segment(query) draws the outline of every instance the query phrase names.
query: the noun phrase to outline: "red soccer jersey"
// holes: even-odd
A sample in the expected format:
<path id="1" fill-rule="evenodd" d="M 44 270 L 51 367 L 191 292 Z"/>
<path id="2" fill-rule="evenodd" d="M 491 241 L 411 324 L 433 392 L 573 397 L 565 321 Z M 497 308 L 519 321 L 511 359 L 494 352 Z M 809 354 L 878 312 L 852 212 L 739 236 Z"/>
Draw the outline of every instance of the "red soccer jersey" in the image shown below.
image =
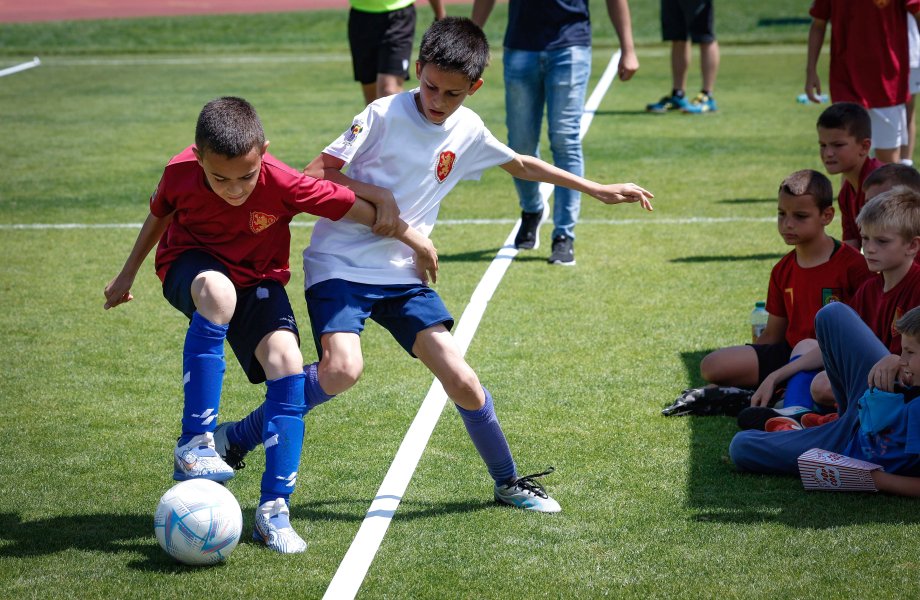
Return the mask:
<path id="1" fill-rule="evenodd" d="M 892 354 L 901 354 L 901 337 L 894 327 L 895 322 L 909 310 L 920 305 L 920 265 L 914 262 L 905 277 L 893 288 L 887 292 L 883 292 L 884 281 L 881 274 L 872 277 L 862 285 L 853 298 L 850 304 Z"/>
<path id="2" fill-rule="evenodd" d="M 868 176 L 883 163 L 873 157 L 867 157 L 859 174 L 859 189 L 854 189 L 850 182 L 843 178 L 838 197 L 842 227 L 842 240 L 857 240 L 857 247 L 861 247 L 861 235 L 855 219 L 866 202 L 862 184 Z"/>
<path id="3" fill-rule="evenodd" d="M 908 90 L 909 63 L 906 13 L 916 14 L 920 8 L 920 0 L 814 0 L 809 12 L 812 17 L 829 22 L 831 27 L 830 90 L 832 102 L 848 101 L 857 103 L 867 108 L 882 108 L 905 103 L 909 97 Z"/>
<path id="4" fill-rule="evenodd" d="M 835 240 L 836 249 L 828 261 L 815 267 L 803 268 L 798 265 L 794 250 L 782 258 L 773 268 L 769 284 L 766 309 L 771 314 L 788 320 L 785 339 L 791 348 L 801 340 L 815 337 L 814 318 L 820 308 L 832 301 L 849 301 L 860 287 L 870 276 L 865 260 L 861 254 L 851 247 Z"/>
<path id="5" fill-rule="evenodd" d="M 158 245 L 155 264 L 157 274 L 162 281 L 173 261 L 182 253 L 191 250 L 203 250 L 219 260 L 228 268 L 230 278 L 237 287 L 248 287 L 267 279 L 286 284 L 289 280 L 290 231 L 289 224 L 295 214 L 308 213 L 336 220 L 348 212 L 355 200 L 354 193 L 349 189 L 324 180 L 316 180 L 288 166 L 267 153 L 263 156 L 258 182 L 251 194 L 241 206 L 232 206 L 211 190 L 190 146 L 170 161 L 150 201 L 150 213 L 161 218 L 173 213 L 173 218 Z"/>

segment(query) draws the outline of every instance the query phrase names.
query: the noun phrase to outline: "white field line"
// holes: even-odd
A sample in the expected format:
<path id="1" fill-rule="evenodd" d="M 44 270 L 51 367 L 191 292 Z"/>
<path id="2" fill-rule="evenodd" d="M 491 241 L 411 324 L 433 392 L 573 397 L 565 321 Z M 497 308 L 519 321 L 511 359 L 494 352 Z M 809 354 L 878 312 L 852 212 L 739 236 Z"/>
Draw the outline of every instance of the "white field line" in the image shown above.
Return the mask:
<path id="1" fill-rule="evenodd" d="M 34 57 L 33 60 L 0 70 L 0 77 L 9 75 L 29 69 L 42 65 L 39 57 Z"/>
<path id="2" fill-rule="evenodd" d="M 656 218 L 651 216 L 647 218 L 635 219 L 579 219 L 579 225 L 612 225 L 616 226 L 635 225 L 698 225 L 732 223 L 771 223 L 775 221 L 775 217 L 695 217 L 673 218 Z M 0 231 L 8 230 L 83 230 L 106 229 L 139 229 L 143 223 L 40 223 L 18 224 L 0 224 Z M 518 223 L 513 219 L 466 219 L 438 220 L 438 226 L 497 225 Z M 294 221 L 289 226 L 299 228 L 310 228 L 314 227 L 314 222 L 298 222 Z"/>
<path id="3" fill-rule="evenodd" d="M 350 600 L 356 596 L 388 528 L 448 399 L 439 381 L 435 378 L 429 391 L 405 436 L 356 536 L 324 594 L 324 600 Z M 518 220 L 477 286 L 457 325 L 454 336 L 462 354 L 466 353 L 491 298 L 518 251 L 513 244 L 514 237 L 520 224 Z M 620 52 L 616 51 L 611 59 L 596 89 L 587 102 L 582 117 L 582 138 L 587 128 L 584 120 L 590 121 L 613 78 L 618 66 Z"/>

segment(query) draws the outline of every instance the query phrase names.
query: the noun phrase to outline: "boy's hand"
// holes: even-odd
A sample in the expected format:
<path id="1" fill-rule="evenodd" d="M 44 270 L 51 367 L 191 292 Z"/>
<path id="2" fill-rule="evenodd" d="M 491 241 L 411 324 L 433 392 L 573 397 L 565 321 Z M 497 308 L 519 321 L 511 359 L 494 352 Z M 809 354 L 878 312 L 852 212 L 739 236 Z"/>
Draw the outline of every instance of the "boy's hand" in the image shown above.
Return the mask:
<path id="1" fill-rule="evenodd" d="M 756 390 L 751 400 L 751 406 L 767 406 L 775 393 L 775 378 L 773 372 L 764 379 L 764 380 Z"/>
<path id="2" fill-rule="evenodd" d="M 372 229 L 375 234 L 387 237 L 391 237 L 396 234 L 399 217 L 399 209 L 397 204 L 395 198 L 389 190 L 383 190 L 387 193 L 377 197 L 374 203 L 376 211 L 376 220 Z"/>
<path id="3" fill-rule="evenodd" d="M 120 274 L 112 279 L 105 288 L 104 293 L 106 300 L 104 307 L 105 310 L 130 301 L 134 298 L 130 291 L 133 281 L 133 277 L 128 277 L 123 274 Z"/>
<path id="4" fill-rule="evenodd" d="M 874 387 L 887 392 L 893 392 L 895 384 L 899 380 L 898 376 L 901 366 L 900 361 L 900 357 L 892 354 L 884 357 L 875 364 L 870 370 L 868 377 L 868 384 L 870 388 Z M 909 386 L 910 382 L 902 382 Z"/>
<path id="5" fill-rule="evenodd" d="M 806 74 L 805 92 L 809 100 L 814 103 L 821 103 L 821 86 L 820 79 L 817 72 L 810 72 Z"/>
<path id="6" fill-rule="evenodd" d="M 598 191 L 593 196 L 606 204 L 631 203 L 639 202 L 643 208 L 649 211 L 653 210 L 650 200 L 655 196 L 647 190 L 633 183 L 625 183 L 621 184 L 614 184 L 602 185 Z"/>
<path id="7" fill-rule="evenodd" d="M 438 258 L 437 251 L 433 244 L 429 239 L 425 238 L 424 242 L 415 250 L 416 254 L 416 269 L 419 276 L 424 284 L 433 283 L 437 283 L 438 265 Z"/>

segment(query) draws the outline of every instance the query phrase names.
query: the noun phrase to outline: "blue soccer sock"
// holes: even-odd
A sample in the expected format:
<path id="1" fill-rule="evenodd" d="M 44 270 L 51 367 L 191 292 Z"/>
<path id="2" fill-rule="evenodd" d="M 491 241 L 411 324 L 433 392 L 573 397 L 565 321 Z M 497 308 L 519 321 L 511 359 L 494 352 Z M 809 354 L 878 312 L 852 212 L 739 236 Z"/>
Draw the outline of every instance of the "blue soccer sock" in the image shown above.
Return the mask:
<path id="1" fill-rule="evenodd" d="M 211 322 L 197 312 L 194 312 L 186 336 L 183 353 L 184 407 L 182 422 L 182 434 L 179 440 L 180 445 L 186 443 L 194 436 L 207 432 L 211 432 L 216 428 L 223 378 L 225 370 L 224 346 L 228 325 L 218 325 Z"/>
<path id="2" fill-rule="evenodd" d="M 481 409 L 473 411 L 467 410 L 455 404 L 473 443 L 486 465 L 489 473 L 497 484 L 504 484 L 516 477 L 516 467 L 507 442 L 494 410 L 493 400 L 488 390 L 483 387 L 485 395 L 485 404 Z"/>
<path id="3" fill-rule="evenodd" d="M 304 387 L 305 395 L 305 415 L 315 407 L 336 397 L 326 393 L 320 385 L 318 375 L 318 361 L 304 367 L 306 378 Z"/>
<path id="4" fill-rule="evenodd" d="M 241 447 L 248 452 L 252 450 L 262 442 L 262 433 L 264 418 L 264 404 L 255 409 L 243 419 L 229 428 L 227 432 L 230 442 Z M 304 370 L 305 377 L 304 384 L 304 417 L 313 408 L 335 397 L 334 395 L 326 394 L 319 384 L 317 368 L 318 362 L 306 366 Z"/>
<path id="5" fill-rule="evenodd" d="M 784 408 L 795 407 L 803 407 L 807 409 L 812 410 L 814 406 L 810 387 L 813 380 L 819 371 L 815 370 L 805 370 L 794 374 L 787 382 L 783 405 Z M 799 359 L 802 355 L 798 355 L 791 358 L 790 362 Z"/>
<path id="6" fill-rule="evenodd" d="M 262 433 L 262 442 L 265 446 L 266 464 L 261 484 L 260 505 L 267 501 L 282 498 L 288 500 L 295 487 L 304 434 L 303 411 L 305 377 L 303 373 L 293 375 L 266 382 L 267 390 L 264 404 L 264 425 Z"/>

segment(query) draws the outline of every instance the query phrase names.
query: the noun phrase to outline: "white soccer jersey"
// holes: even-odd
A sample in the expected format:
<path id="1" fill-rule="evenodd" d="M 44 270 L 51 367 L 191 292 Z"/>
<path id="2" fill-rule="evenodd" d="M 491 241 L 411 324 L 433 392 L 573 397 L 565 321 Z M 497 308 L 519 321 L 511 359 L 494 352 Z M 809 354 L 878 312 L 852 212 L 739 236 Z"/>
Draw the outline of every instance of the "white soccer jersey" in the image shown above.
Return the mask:
<path id="1" fill-rule="evenodd" d="M 909 64 L 912 69 L 920 68 L 920 30 L 918 30 L 918 25 L 914 15 L 908 13 L 908 29 L 909 51 Z"/>
<path id="2" fill-rule="evenodd" d="M 353 124 L 323 151 L 346 162 L 350 178 L 389 189 L 393 193 L 404 221 L 427 237 L 433 229 L 442 200 L 461 179 L 478 180 L 485 168 L 508 163 L 516 153 L 493 137 L 477 114 L 462 106 L 441 125 L 430 123 L 417 109 L 414 96 L 417 89 L 376 100 L 354 119 Z M 414 252 L 402 242 L 374 234 L 369 227 L 351 221 L 320 219 L 314 228 L 310 245 L 303 252 L 306 288 L 327 279 L 344 279 L 352 282 L 374 284 L 402 284 L 421 283 L 415 269 Z"/>

